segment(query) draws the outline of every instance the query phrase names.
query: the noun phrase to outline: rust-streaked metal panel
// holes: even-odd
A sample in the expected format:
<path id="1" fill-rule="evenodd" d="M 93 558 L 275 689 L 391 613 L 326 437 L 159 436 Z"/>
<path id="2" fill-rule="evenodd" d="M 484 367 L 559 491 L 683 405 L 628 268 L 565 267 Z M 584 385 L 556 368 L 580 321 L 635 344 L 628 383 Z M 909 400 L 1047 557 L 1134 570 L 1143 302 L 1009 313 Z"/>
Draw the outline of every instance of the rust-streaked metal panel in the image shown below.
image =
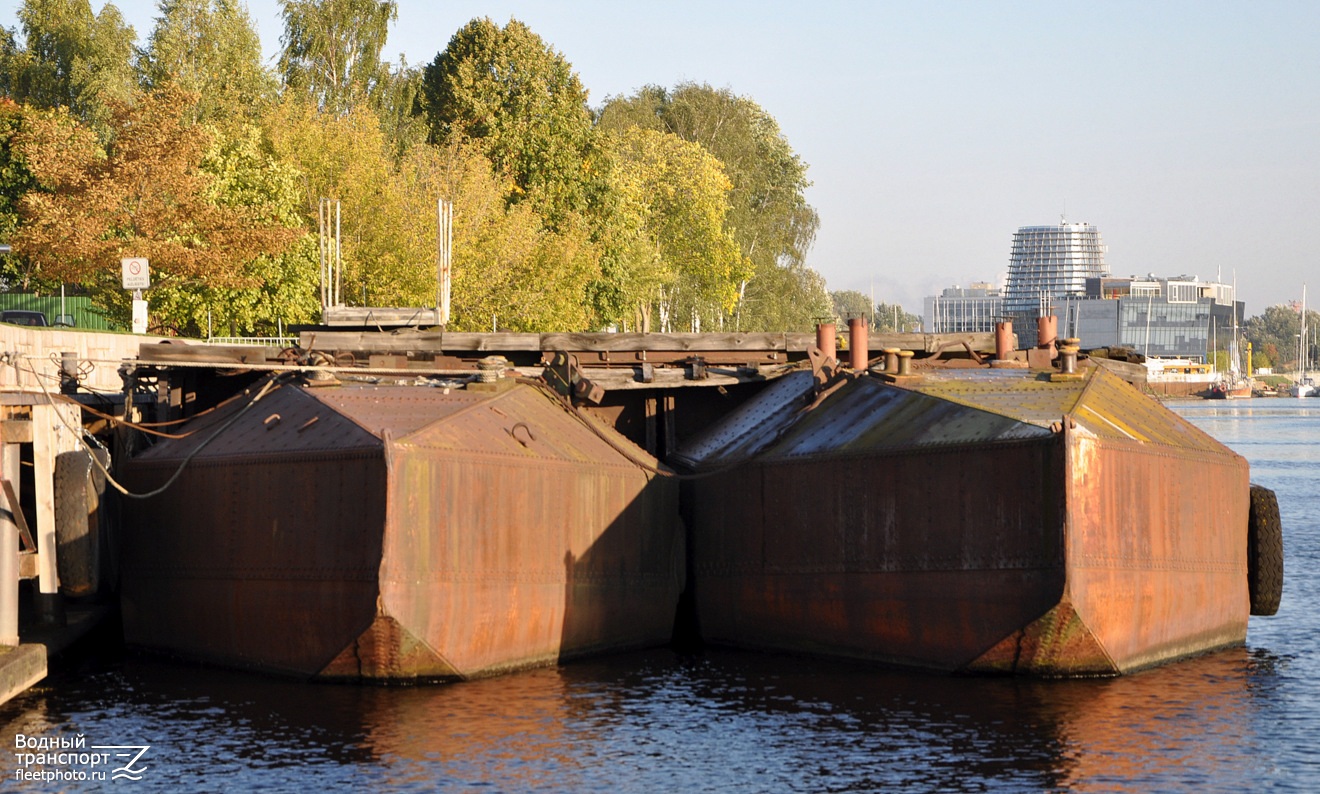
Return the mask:
<path id="1" fill-rule="evenodd" d="M 755 462 L 696 482 L 693 578 L 703 636 L 715 643 L 830 654 L 945 670 L 959 669 L 1011 632 L 1040 616 L 1058 601 L 1064 587 L 1062 449 L 1057 436 L 1009 443 Z"/>
<path id="2" fill-rule="evenodd" d="M 1080 429 L 1068 432 L 1070 461 L 1068 559 L 1070 600 L 1122 672 L 1244 641 L 1249 610 L 1246 565 L 1249 470 L 1245 460 L 1224 448 L 1206 451 L 1092 436 Z"/>
<path id="3" fill-rule="evenodd" d="M 646 473 L 615 447 L 631 444 L 615 434 L 610 445 L 540 390 L 523 386 L 503 392 L 479 406 L 399 440 L 391 448 L 390 522 L 381 572 L 381 608 L 464 677 L 496 673 L 605 649 L 653 645 L 668 641 L 683 577 L 683 535 L 678 516 L 678 482 Z M 656 462 L 634 446 L 629 455 L 657 466 Z"/>
<path id="4" fill-rule="evenodd" d="M 710 476 L 694 484 L 694 588 L 702 630 L 714 642 L 864 658 L 947 670 L 964 669 L 1056 675 L 1116 674 L 1243 641 L 1248 611 L 1245 566 L 1248 477 L 1244 460 L 1107 372 L 1055 383 L 1028 372 L 956 372 L 918 380 L 910 389 L 884 386 L 864 378 L 839 389 L 810 411 L 767 410 L 751 401 L 740 419 L 759 440 L 741 449 L 727 426 L 693 442 L 684 454 Z"/>
<path id="5" fill-rule="evenodd" d="M 270 392 L 243 413 L 240 399 L 193 423 L 202 429 L 186 438 L 163 442 L 125 466 L 129 486 L 139 493 L 160 485 L 194 452 L 178 481 L 161 496 L 129 503 L 123 584 L 126 638 L 133 644 L 213 662 L 302 675 L 357 678 L 473 677 L 606 649 L 667 642 L 684 576 L 676 481 L 659 479 L 637 464 L 660 465 L 609 428 L 590 429 L 543 391 L 523 385 L 496 392 L 449 391 L 427 387 L 306 387 L 287 385 Z"/>
<path id="6" fill-rule="evenodd" d="M 493 456 L 526 462 L 560 461 L 589 466 L 636 468 L 633 459 L 654 467 L 661 465 L 657 460 L 604 425 L 570 415 L 563 404 L 543 390 L 526 385 L 489 395 L 481 401 L 418 429 L 409 435 L 396 437 L 404 446 L 416 446 L 453 453 Z M 630 452 L 631 458 L 617 451 L 620 442 Z"/>
<path id="7" fill-rule="evenodd" d="M 310 391 L 311 396 L 331 407 L 369 432 L 379 437 L 387 431 L 394 439 L 409 434 L 431 423 L 443 420 L 489 400 L 489 394 L 458 389 L 446 389 L 433 386 L 348 385 L 340 388 L 319 388 Z"/>
<path id="8" fill-rule="evenodd" d="M 126 641 L 134 645 L 209 662 L 301 675 L 320 669 L 373 621 L 385 510 L 386 467 L 380 448 L 369 450 L 275 453 L 194 460 L 164 494 L 147 500 L 126 500 L 122 548 L 121 600 Z M 137 459 L 122 466 L 125 484 L 139 494 L 159 486 L 174 474 L 179 461 L 158 453 L 162 460 Z M 261 424 L 258 416 L 244 416 L 240 421 Z"/>
<path id="9" fill-rule="evenodd" d="M 1185 419 L 1170 411 L 1154 399 L 1144 394 L 1109 371 L 1096 368 L 1088 379 L 1086 387 L 1073 413 L 1075 421 L 1099 437 L 1145 442 L 1183 449 L 1198 450 L 1214 454 L 1232 454 L 1217 440 Z"/>

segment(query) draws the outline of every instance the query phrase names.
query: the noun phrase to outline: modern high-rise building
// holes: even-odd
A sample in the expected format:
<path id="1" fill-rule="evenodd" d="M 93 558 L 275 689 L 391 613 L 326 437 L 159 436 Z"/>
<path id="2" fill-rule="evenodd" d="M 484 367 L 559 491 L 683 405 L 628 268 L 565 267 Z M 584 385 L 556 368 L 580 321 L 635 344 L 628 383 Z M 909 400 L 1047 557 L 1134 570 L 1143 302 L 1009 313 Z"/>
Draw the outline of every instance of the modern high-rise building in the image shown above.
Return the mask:
<path id="1" fill-rule="evenodd" d="M 1002 309 L 1009 318 L 1025 323 L 1050 313 L 1055 300 L 1066 297 L 1086 295 L 1086 279 L 1106 276 L 1110 272 L 1104 260 L 1105 249 L 1098 229 L 1087 223 L 1070 223 L 1063 221 L 1055 226 L 1027 226 L 1019 228 L 1014 234 Z"/>

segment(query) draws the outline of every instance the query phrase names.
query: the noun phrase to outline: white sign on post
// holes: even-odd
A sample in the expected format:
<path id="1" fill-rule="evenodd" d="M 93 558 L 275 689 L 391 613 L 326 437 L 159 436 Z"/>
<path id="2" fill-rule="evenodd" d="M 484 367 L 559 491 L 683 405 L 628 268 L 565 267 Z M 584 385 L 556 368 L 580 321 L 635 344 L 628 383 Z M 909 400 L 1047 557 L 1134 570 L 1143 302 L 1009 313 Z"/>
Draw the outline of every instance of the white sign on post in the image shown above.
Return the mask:
<path id="1" fill-rule="evenodd" d="M 150 280 L 148 258 L 126 257 L 121 259 L 122 276 L 124 289 L 136 290 L 150 288 Z"/>
<path id="2" fill-rule="evenodd" d="M 134 334 L 142 334 L 146 332 L 148 320 L 148 302 L 142 299 L 141 290 L 150 288 L 150 279 L 148 259 L 139 257 L 123 257 L 121 263 L 123 288 L 127 290 L 133 290 L 131 327 Z"/>
<path id="3" fill-rule="evenodd" d="M 135 334 L 145 334 L 148 326 L 148 301 L 135 298 L 132 303 L 131 331 Z"/>

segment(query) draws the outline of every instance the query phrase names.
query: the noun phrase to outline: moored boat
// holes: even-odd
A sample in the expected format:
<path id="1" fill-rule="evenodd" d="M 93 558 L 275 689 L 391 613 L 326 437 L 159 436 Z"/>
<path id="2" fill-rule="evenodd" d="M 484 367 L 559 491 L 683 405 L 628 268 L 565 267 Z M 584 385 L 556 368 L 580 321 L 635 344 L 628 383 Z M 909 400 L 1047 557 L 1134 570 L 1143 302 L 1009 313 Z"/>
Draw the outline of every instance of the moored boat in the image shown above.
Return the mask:
<path id="1" fill-rule="evenodd" d="M 184 438 L 166 440 L 125 463 L 124 481 L 137 493 L 168 487 L 151 498 L 130 500 L 122 557 L 122 598 L 125 639 L 132 645 L 207 662 L 306 677 L 381 680 L 472 678 L 607 650 L 662 644 L 669 640 L 683 576 L 683 541 L 676 484 L 637 463 L 652 459 L 608 428 L 590 426 L 541 389 L 506 379 L 486 388 L 347 384 L 328 387 L 279 376 L 190 422 Z"/>
<path id="2" fill-rule="evenodd" d="M 1239 399 L 1253 397 L 1253 384 L 1249 379 L 1238 377 L 1226 377 L 1215 382 L 1205 396 L 1210 399 Z"/>
<path id="3" fill-rule="evenodd" d="M 1316 392 L 1316 388 L 1311 378 L 1304 377 L 1292 383 L 1286 387 L 1286 394 L 1291 397 L 1300 398 L 1314 396 Z"/>
<path id="4" fill-rule="evenodd" d="M 1249 586 L 1248 537 L 1253 507 L 1245 460 L 1105 370 L 1088 367 L 1082 376 L 1051 376 L 1028 370 L 953 370 L 912 377 L 841 375 L 824 391 L 807 374 L 783 379 L 684 447 L 677 460 L 705 477 L 694 482 L 691 582 L 705 638 L 719 644 L 848 657 L 938 670 L 1069 675 L 1118 674 L 1244 641 L 1250 611 L 1270 611 L 1270 593 L 1255 596 Z M 1277 514 L 1262 521 L 1277 535 Z"/>

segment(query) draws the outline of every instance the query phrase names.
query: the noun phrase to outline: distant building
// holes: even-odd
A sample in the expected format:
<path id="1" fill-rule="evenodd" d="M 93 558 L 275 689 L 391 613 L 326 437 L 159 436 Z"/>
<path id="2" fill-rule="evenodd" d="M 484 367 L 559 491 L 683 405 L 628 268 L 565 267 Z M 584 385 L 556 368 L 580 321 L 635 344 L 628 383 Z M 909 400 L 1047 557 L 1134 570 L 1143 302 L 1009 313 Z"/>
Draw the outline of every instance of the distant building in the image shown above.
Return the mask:
<path id="1" fill-rule="evenodd" d="M 973 282 L 968 288 L 955 287 L 945 288 L 940 296 L 929 296 L 924 299 L 923 331 L 931 333 L 993 332 L 995 323 L 1003 316 L 1002 299 L 999 289 L 986 282 Z"/>
<path id="2" fill-rule="evenodd" d="M 1202 282 L 1196 277 L 1184 276 L 1161 278 L 1152 275 L 1147 277 L 1099 277 L 1087 279 L 1084 296 L 1062 298 L 1055 303 L 1054 312 L 1059 318 L 1059 336 L 1079 338 L 1084 349 L 1119 346 L 1129 348 L 1149 357 L 1182 358 L 1205 362 L 1213 349 L 1226 348 L 1235 323 L 1240 326 L 1244 317 L 1244 304 L 1235 300 L 1233 285 L 1216 282 Z"/>
<path id="3" fill-rule="evenodd" d="M 1064 221 L 1055 226 L 1027 226 L 1019 228 L 1013 237 L 1007 281 L 1003 296 L 1004 314 L 1022 327 L 1033 326 L 1035 318 L 1049 314 L 1057 299 L 1085 296 L 1087 279 L 1106 277 L 1110 272 L 1104 260 L 1105 248 L 1098 229 L 1087 223 L 1069 223 Z"/>
<path id="4" fill-rule="evenodd" d="M 1226 348 L 1235 323 L 1240 326 L 1244 318 L 1242 303 L 1236 301 L 1233 285 L 1200 281 L 1198 277 L 1112 276 L 1104 257 L 1106 250 L 1098 229 L 1086 223 L 1062 223 L 1056 226 L 1025 226 L 1014 234 L 1006 286 L 1002 292 L 987 283 L 973 283 L 969 288 L 946 288 L 941 295 L 924 298 L 923 331 L 935 333 L 993 332 L 996 322 L 1009 319 L 1023 344 L 1034 342 L 1037 317 L 1053 314 L 1058 317 L 1058 336 L 1079 338 L 1084 349 L 1124 346 L 1150 357 L 1189 359 L 1205 363 L 1213 350 Z"/>

